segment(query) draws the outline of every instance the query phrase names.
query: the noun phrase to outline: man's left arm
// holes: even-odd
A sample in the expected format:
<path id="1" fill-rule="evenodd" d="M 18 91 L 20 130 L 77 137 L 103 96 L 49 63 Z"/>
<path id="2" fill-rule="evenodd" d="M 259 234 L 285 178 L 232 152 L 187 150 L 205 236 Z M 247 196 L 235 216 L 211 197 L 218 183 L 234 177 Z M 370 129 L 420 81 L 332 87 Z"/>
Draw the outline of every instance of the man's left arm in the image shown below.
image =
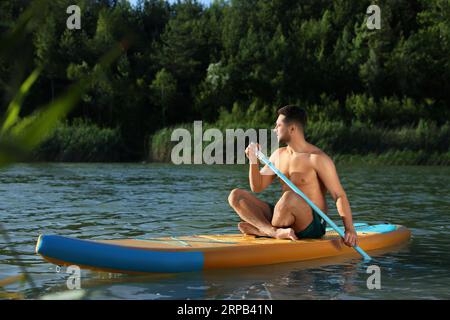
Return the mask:
<path id="1" fill-rule="evenodd" d="M 319 154 L 317 155 L 313 155 L 311 159 L 317 173 L 332 197 L 336 203 L 337 210 L 342 219 L 345 229 L 345 234 L 344 243 L 349 246 L 353 246 L 357 244 L 357 235 L 353 225 L 351 208 L 346 194 L 342 186 L 332 159 L 325 154 Z"/>

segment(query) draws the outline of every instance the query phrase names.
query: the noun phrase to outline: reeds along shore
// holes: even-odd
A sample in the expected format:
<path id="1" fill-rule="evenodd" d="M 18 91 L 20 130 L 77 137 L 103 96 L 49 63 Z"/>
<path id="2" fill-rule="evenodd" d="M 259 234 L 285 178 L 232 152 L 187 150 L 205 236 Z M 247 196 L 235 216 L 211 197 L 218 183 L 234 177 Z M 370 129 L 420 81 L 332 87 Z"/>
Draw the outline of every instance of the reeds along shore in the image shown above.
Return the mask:
<path id="1" fill-rule="evenodd" d="M 356 121 L 348 125 L 342 121 L 311 121 L 306 128 L 306 139 L 323 150 L 339 163 L 393 164 L 398 165 L 450 165 L 450 123 L 438 126 L 433 122 L 421 121 L 416 125 L 397 128 L 389 128 L 366 124 Z M 76 120 L 71 123 L 65 122 L 58 124 L 52 134 L 31 154 L 30 161 L 92 162 L 118 162 L 123 161 L 122 154 L 127 147 L 118 128 L 102 128 L 95 124 L 86 121 Z M 172 149 L 179 141 L 171 141 L 172 132 L 176 129 L 187 129 L 194 136 L 193 122 L 176 126 L 172 126 L 161 129 L 148 137 L 148 145 L 142 148 L 143 160 L 153 162 L 170 162 Z M 216 123 L 202 123 L 202 132 L 212 128 L 218 129 L 223 133 L 224 141 L 227 129 L 241 129 L 245 131 L 249 129 L 265 129 L 268 134 L 273 125 L 259 122 L 254 120 L 246 122 L 245 116 L 234 124 L 235 118 L 223 116 Z M 203 141 L 203 149 L 209 145 L 213 141 Z M 270 146 L 270 136 L 266 136 L 266 140 Z M 233 141 L 236 149 L 237 141 Z"/>
<path id="2" fill-rule="evenodd" d="M 356 122 L 348 126 L 343 121 L 338 122 L 313 122 L 308 125 L 306 132 L 307 140 L 322 149 L 338 163 L 392 164 L 397 165 L 450 165 L 450 123 L 440 126 L 422 121 L 415 126 L 396 128 L 385 128 L 373 126 Z M 162 162 L 170 162 L 172 148 L 179 142 L 171 140 L 171 133 L 177 128 L 185 128 L 193 134 L 193 124 L 185 124 L 184 125 L 165 128 L 155 133 L 150 140 L 148 160 Z M 209 124 L 203 124 L 203 131 L 213 127 L 221 129 L 225 137 L 225 128 L 220 127 L 220 123 L 216 126 Z M 228 128 L 241 128 L 245 130 L 251 126 L 244 126 L 236 127 L 228 126 Z M 257 127 L 271 129 L 270 125 L 260 125 Z M 204 147 L 211 142 L 203 142 Z"/>

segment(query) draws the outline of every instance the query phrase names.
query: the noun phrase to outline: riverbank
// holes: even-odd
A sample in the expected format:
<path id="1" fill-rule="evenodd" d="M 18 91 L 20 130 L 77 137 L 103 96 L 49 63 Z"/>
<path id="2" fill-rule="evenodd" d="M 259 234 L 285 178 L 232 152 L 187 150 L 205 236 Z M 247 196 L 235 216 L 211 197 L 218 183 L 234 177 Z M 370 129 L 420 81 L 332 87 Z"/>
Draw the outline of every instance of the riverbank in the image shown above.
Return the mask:
<path id="1" fill-rule="evenodd" d="M 78 119 L 69 124 L 68 122 L 59 123 L 48 137 L 39 147 L 35 149 L 31 155 L 31 161 L 66 162 L 117 162 L 121 161 L 121 152 L 123 148 L 123 140 L 119 128 L 102 128 L 95 124 Z"/>
<path id="2" fill-rule="evenodd" d="M 416 126 L 396 128 L 383 128 L 361 123 L 354 123 L 349 126 L 342 122 L 313 122 L 308 125 L 306 136 L 307 140 L 316 145 L 334 158 L 337 163 L 356 163 L 398 165 L 450 165 L 450 123 L 439 127 L 432 123 L 420 121 Z M 183 125 L 165 128 L 156 132 L 150 140 L 148 160 L 158 162 L 170 162 L 172 148 L 179 142 L 170 140 L 173 130 L 181 128 L 189 131 L 192 138 L 194 134 L 193 124 L 183 124 Z M 238 127 L 222 122 L 218 122 L 214 124 L 203 124 L 203 132 L 212 128 L 220 129 L 224 137 L 226 128 L 233 129 L 241 128 L 245 131 L 251 127 L 245 124 Z M 270 125 L 256 124 L 253 129 L 270 129 Z M 211 142 L 203 141 L 203 149 Z"/>
<path id="3" fill-rule="evenodd" d="M 421 121 L 415 126 L 396 128 L 383 128 L 358 122 L 348 125 L 341 121 L 318 121 L 309 123 L 306 132 L 307 140 L 316 145 L 332 157 L 336 163 L 342 164 L 401 165 L 437 165 L 446 166 L 450 165 L 450 123 L 438 126 L 430 122 Z M 84 121 L 78 120 L 71 123 L 64 122 L 58 125 L 52 133 L 31 155 L 30 161 L 66 162 L 123 162 L 121 155 L 126 148 L 121 132 L 118 128 L 102 128 L 94 124 Z M 141 161 L 156 162 L 171 162 L 171 155 L 173 147 L 179 142 L 170 140 L 174 129 L 185 129 L 194 138 L 194 124 L 190 123 L 177 126 L 166 127 L 149 136 L 146 155 Z M 201 136 L 209 129 L 218 129 L 222 134 L 225 142 L 226 130 L 234 130 L 241 129 L 245 132 L 250 129 L 260 130 L 265 129 L 267 141 L 270 145 L 270 130 L 271 126 L 260 121 L 248 122 L 243 119 L 240 123 L 231 118 L 221 117 L 219 121 L 212 123 L 201 123 Z M 202 152 L 212 142 L 208 140 L 202 142 Z M 236 149 L 237 138 L 233 138 Z"/>

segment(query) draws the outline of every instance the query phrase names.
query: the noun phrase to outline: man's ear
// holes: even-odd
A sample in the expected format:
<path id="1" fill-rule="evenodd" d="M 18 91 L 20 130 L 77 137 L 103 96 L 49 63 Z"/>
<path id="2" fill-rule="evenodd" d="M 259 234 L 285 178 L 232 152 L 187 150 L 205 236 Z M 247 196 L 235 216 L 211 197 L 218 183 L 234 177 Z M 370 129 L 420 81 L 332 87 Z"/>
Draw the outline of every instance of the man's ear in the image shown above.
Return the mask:
<path id="1" fill-rule="evenodd" d="M 289 127 L 289 131 L 291 134 L 294 133 L 294 132 L 296 128 L 295 129 L 295 124 L 291 124 Z"/>

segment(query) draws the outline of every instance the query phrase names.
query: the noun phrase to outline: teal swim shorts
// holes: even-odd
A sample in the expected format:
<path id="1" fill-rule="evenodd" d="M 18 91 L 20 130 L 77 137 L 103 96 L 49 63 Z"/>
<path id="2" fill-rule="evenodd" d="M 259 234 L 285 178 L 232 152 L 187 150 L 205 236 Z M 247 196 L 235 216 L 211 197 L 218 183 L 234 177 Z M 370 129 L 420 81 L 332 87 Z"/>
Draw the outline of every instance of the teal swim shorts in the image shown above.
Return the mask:
<path id="1" fill-rule="evenodd" d="M 326 222 L 314 211 L 312 212 L 313 216 L 313 221 L 302 231 L 296 233 L 296 236 L 300 239 L 311 238 L 315 239 L 320 238 L 326 233 Z M 275 205 L 271 204 L 272 203 L 267 203 L 269 206 L 272 213 L 273 215 Z"/>

